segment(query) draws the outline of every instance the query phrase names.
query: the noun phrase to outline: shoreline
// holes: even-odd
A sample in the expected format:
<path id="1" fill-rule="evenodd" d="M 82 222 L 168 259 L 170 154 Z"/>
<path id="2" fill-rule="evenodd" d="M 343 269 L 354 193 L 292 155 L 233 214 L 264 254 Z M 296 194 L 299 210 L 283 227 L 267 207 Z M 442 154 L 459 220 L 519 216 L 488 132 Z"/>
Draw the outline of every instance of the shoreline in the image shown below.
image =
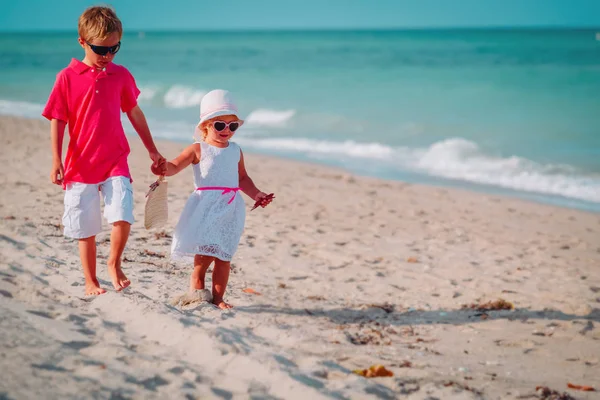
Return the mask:
<path id="1" fill-rule="evenodd" d="M 248 171 L 260 189 L 275 193 L 277 198 L 269 207 L 247 213 L 245 232 L 234 260 L 226 297 L 236 308 L 224 313 L 205 303 L 180 304 L 176 301 L 187 289 L 191 266 L 170 261 L 171 232 L 193 187 L 191 169 L 169 179 L 169 222 L 163 231 L 146 231 L 143 227 L 144 193 L 155 179 L 149 171 L 150 161 L 139 139 L 131 138 L 129 162 L 134 181 L 134 223 L 124 255 L 123 269 L 133 284 L 120 294 L 111 289 L 105 265 L 109 250 L 110 227 L 105 224 L 98 238 L 98 278 L 109 293 L 93 298 L 83 296 L 83 281 L 76 243 L 61 236 L 63 190 L 49 182 L 50 155 L 48 122 L 0 116 L 1 161 L 6 167 L 0 175 L 4 189 L 0 203 L 0 344 L 0 370 L 4 375 L 0 393 L 10 398 L 71 397 L 81 396 L 141 398 L 191 397 L 226 398 L 427 398 L 516 398 L 535 394 L 538 385 L 585 400 L 594 398 L 595 393 L 569 390 L 568 383 L 598 387 L 596 371 L 600 365 L 600 214 L 460 190 L 362 177 L 330 167 L 249 153 L 245 155 Z M 381 363 L 395 376 L 367 379 L 351 372 Z M 175 157 L 186 144 L 158 140 L 159 151 L 169 159 Z M 513 310 L 495 310 L 499 298 L 511 303 Z"/>
<path id="2" fill-rule="evenodd" d="M 428 176 L 417 173 L 409 173 L 426 179 L 425 181 L 417 179 L 385 178 L 353 171 L 344 167 L 316 160 L 312 161 L 295 157 L 289 157 L 242 148 L 244 153 L 261 158 L 277 160 L 287 163 L 296 163 L 301 166 L 322 168 L 336 173 L 354 177 L 360 179 L 372 180 L 382 183 L 388 182 L 392 183 L 413 185 L 437 189 L 464 192 L 477 195 L 497 197 L 508 200 L 514 200 L 541 205 L 596 214 L 600 214 L 600 203 L 555 195 L 529 191 L 525 191 L 488 184 L 477 183 L 458 179 L 446 178 L 435 176 Z M 156 138 L 155 143 L 163 143 L 168 146 L 175 145 L 186 146 L 192 143 L 183 140 Z M 127 138 L 134 139 L 138 138 L 136 134 L 127 134 Z"/>
<path id="3" fill-rule="evenodd" d="M 421 172 L 405 171 L 404 177 L 394 178 L 384 178 L 371 174 L 358 172 L 342 166 L 316 160 L 303 159 L 299 157 L 287 156 L 258 151 L 241 146 L 244 153 L 267 159 L 271 159 L 294 163 L 308 167 L 313 166 L 330 170 L 334 172 L 348 175 L 363 179 L 372 179 L 376 181 L 415 185 L 437 189 L 468 192 L 480 195 L 523 201 L 540 205 L 580 211 L 600 215 L 600 203 L 552 194 L 542 193 L 533 191 L 521 190 L 491 184 L 474 182 L 453 178 L 445 178 L 440 176 L 430 175 Z M 167 147 L 178 146 L 186 146 L 192 143 L 181 139 L 154 138 L 156 143 L 164 143 Z M 45 119 L 25 116 L 0 115 L 0 119 L 7 118 L 12 118 L 46 122 Z M 129 142 L 139 140 L 138 134 L 125 132 Z M 68 139 L 68 129 L 64 136 Z M 170 160 L 175 157 L 165 157 Z M 410 176 L 416 176 L 412 180 Z"/>

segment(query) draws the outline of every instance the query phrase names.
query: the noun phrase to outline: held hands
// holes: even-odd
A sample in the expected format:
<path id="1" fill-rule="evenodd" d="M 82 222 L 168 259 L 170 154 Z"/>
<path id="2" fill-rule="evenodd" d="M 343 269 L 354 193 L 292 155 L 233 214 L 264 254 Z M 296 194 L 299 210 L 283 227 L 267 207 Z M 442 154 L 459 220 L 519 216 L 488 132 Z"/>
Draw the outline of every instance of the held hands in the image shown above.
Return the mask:
<path id="1" fill-rule="evenodd" d="M 153 174 L 158 175 L 165 175 L 167 170 L 167 163 L 165 158 L 157 151 L 153 152 L 150 152 L 149 155 L 153 163 L 151 166 L 151 170 Z"/>
<path id="2" fill-rule="evenodd" d="M 161 176 L 165 175 L 166 173 L 166 161 L 162 161 L 162 163 L 156 164 L 158 163 L 153 163 L 151 166 L 151 171 L 154 175 Z"/>
<path id="3" fill-rule="evenodd" d="M 53 184 L 60 185 L 62 184 L 64 176 L 64 169 L 63 165 L 61 161 L 54 161 L 52 167 L 50 175 L 50 179 Z"/>

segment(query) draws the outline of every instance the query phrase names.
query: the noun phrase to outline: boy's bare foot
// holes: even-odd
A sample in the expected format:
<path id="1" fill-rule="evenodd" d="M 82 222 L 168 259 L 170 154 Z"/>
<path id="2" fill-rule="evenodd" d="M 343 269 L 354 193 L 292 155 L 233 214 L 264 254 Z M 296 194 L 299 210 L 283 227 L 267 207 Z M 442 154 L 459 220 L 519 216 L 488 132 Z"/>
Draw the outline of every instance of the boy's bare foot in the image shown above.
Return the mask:
<path id="1" fill-rule="evenodd" d="M 86 283 L 85 288 L 85 294 L 88 295 L 100 295 L 106 293 L 106 290 L 102 289 L 97 281 L 94 282 Z"/>
<path id="2" fill-rule="evenodd" d="M 213 305 L 214 303 L 218 308 L 223 309 L 229 309 L 233 308 L 233 306 L 221 300 L 219 301 L 213 301 Z"/>
<path id="3" fill-rule="evenodd" d="M 131 282 L 130 281 L 123 272 L 119 265 L 114 267 L 109 265 L 108 270 L 112 280 L 113 285 L 116 291 L 120 291 L 129 286 L 130 286 Z"/>

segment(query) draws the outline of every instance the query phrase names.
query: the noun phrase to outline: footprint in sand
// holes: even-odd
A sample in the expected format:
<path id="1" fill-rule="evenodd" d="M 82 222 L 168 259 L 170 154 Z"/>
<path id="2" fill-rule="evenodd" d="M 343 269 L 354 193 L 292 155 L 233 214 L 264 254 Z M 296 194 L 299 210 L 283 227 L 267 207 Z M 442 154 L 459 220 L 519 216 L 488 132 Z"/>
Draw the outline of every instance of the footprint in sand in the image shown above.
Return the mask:
<path id="1" fill-rule="evenodd" d="M 206 303 L 210 303 L 212 300 L 212 293 L 207 289 L 202 290 L 197 290 L 191 293 L 187 292 L 172 299 L 170 303 L 173 306 L 185 307 L 190 306 L 195 306 L 199 304 Z"/>

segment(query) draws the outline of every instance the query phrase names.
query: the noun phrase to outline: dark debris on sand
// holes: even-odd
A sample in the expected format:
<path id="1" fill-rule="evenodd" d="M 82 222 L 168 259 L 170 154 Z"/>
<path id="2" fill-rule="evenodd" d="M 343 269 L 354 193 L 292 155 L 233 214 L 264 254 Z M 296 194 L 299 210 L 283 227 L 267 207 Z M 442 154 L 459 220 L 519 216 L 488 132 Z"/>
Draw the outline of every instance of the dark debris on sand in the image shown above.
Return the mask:
<path id="1" fill-rule="evenodd" d="M 499 299 L 495 301 L 489 301 L 485 303 L 482 302 L 478 303 L 473 303 L 469 305 L 466 304 L 462 306 L 462 309 L 470 309 L 478 311 L 488 311 L 509 310 L 513 310 L 515 305 L 503 299 Z"/>
<path id="2" fill-rule="evenodd" d="M 142 256 L 146 256 L 160 258 L 165 258 L 166 256 L 164 254 L 148 250 L 149 249 L 145 249 L 139 254 Z"/>
<path id="3" fill-rule="evenodd" d="M 470 386 L 453 381 L 449 381 L 445 383 L 444 384 L 445 387 L 455 387 L 464 390 L 469 391 L 478 395 L 481 396 L 483 395 L 483 392 Z"/>
<path id="4" fill-rule="evenodd" d="M 544 386 L 537 386 L 536 389 L 537 398 L 544 400 L 577 400 L 565 392 L 561 393 L 557 391 Z"/>
<path id="5" fill-rule="evenodd" d="M 170 239 L 173 237 L 165 231 L 159 231 L 161 232 L 156 232 L 154 235 L 156 240 L 166 238 L 166 239 Z"/>
<path id="6" fill-rule="evenodd" d="M 381 330 L 375 329 L 366 329 L 359 332 L 353 333 L 345 332 L 347 338 L 352 344 L 357 345 L 391 345 L 391 339 L 384 334 Z"/>

